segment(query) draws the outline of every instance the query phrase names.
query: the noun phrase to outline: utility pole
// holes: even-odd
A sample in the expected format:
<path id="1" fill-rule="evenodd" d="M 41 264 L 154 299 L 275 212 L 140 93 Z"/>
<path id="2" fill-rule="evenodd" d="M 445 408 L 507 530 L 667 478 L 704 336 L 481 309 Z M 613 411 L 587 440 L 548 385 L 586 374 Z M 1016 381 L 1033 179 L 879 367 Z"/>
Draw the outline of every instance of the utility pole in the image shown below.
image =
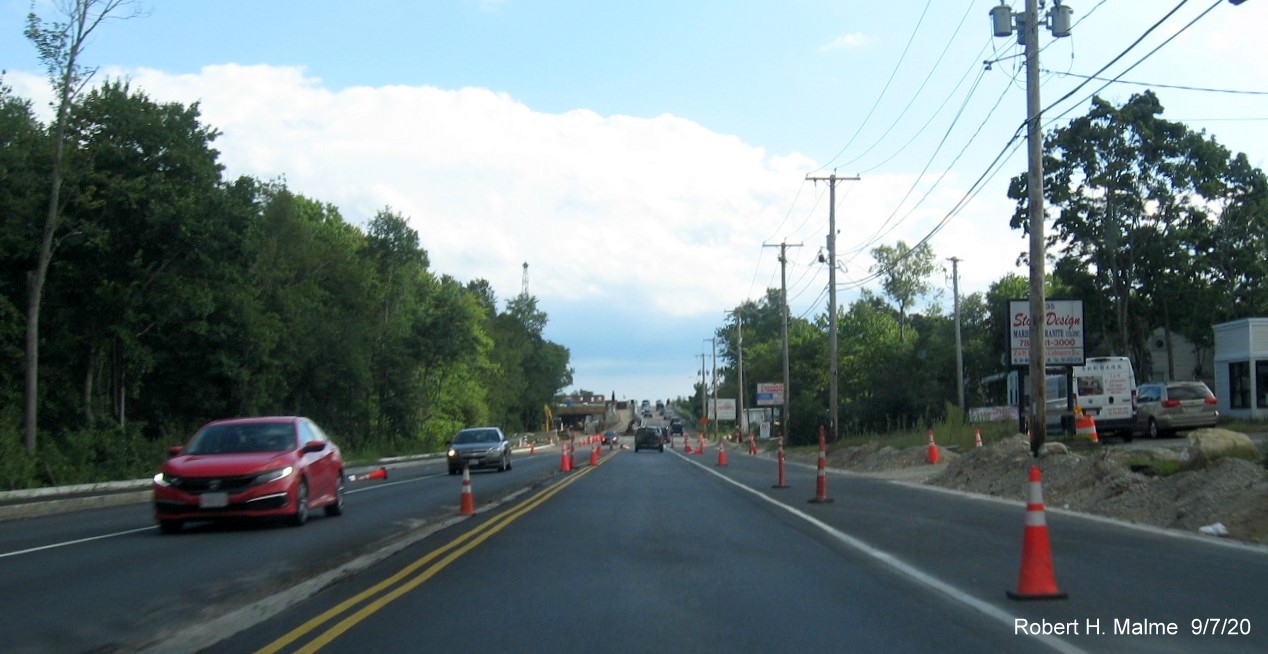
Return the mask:
<path id="1" fill-rule="evenodd" d="M 738 311 L 734 312 L 728 312 L 736 318 L 737 326 L 736 357 L 738 382 L 737 403 L 737 423 L 742 437 L 747 435 L 744 407 L 744 401 L 745 391 L 743 365 L 743 350 L 742 317 Z"/>
<path id="2" fill-rule="evenodd" d="M 790 412 L 790 377 L 787 292 L 786 275 L 786 268 L 787 260 L 786 251 L 788 247 L 802 247 L 801 243 L 790 245 L 786 242 L 782 242 L 777 246 L 780 248 L 779 259 L 781 266 L 781 323 L 783 388 L 783 402 L 781 418 L 781 429 L 777 431 L 782 435 L 788 429 Z M 775 247 L 769 244 L 762 247 Z"/>
<path id="3" fill-rule="evenodd" d="M 961 333 L 961 321 L 958 282 L 958 264 L 961 260 L 956 257 L 951 257 L 953 276 L 953 302 L 955 333 L 956 357 L 956 369 L 958 405 L 962 413 L 966 411 L 964 391 L 963 355 Z"/>
<path id="4" fill-rule="evenodd" d="M 1044 240 L 1043 177 L 1038 32 L 1039 22 L 1039 0 L 1026 0 L 1024 13 L 1013 14 L 1010 7 L 1002 3 L 990 11 L 995 37 L 1006 37 L 1012 35 L 1015 18 L 1019 41 L 1024 46 L 1027 89 L 1028 193 L 1028 216 L 1030 239 L 1029 257 L 1030 269 L 1030 337 L 1029 366 L 1031 395 L 1030 424 L 1032 454 L 1036 457 L 1045 440 L 1047 419 L 1046 396 L 1046 359 L 1045 328 L 1046 324 L 1045 271 L 1046 250 Z M 1054 7 L 1046 14 L 1048 28 L 1057 39 L 1069 35 L 1072 9 L 1054 0 Z"/>
<path id="5" fill-rule="evenodd" d="M 710 341 L 712 348 L 712 389 L 714 418 L 712 422 L 713 428 L 712 432 L 715 440 L 718 434 L 717 423 L 719 422 L 718 389 L 717 358 L 716 345 L 716 337 L 705 340 Z"/>
<path id="6" fill-rule="evenodd" d="M 839 438 L 838 393 L 838 340 L 835 275 L 837 262 L 836 257 L 835 189 L 838 181 L 858 181 L 860 177 L 839 177 L 834 172 L 828 177 L 807 175 L 805 179 L 815 181 L 825 180 L 829 182 L 830 207 L 829 212 L 829 232 L 827 238 L 829 273 L 829 329 L 830 333 L 829 426 L 832 442 Z"/>
<path id="7" fill-rule="evenodd" d="M 705 367 L 707 359 L 707 354 L 703 352 L 700 356 L 701 360 L 701 415 L 706 421 L 706 427 L 710 419 L 707 406 L 708 388 L 709 389 Z"/>

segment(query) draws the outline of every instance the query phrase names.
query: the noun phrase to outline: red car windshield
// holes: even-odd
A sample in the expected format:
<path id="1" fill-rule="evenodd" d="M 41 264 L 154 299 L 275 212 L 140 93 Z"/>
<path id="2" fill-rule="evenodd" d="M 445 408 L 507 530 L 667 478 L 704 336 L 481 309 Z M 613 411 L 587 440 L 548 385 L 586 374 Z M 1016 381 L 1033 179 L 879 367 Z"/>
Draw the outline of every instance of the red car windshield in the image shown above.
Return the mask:
<path id="1" fill-rule="evenodd" d="M 191 455 L 223 454 L 260 452 L 281 452 L 296 449 L 296 437 L 292 425 L 288 423 L 241 423 L 208 426 L 199 432 L 184 453 Z"/>

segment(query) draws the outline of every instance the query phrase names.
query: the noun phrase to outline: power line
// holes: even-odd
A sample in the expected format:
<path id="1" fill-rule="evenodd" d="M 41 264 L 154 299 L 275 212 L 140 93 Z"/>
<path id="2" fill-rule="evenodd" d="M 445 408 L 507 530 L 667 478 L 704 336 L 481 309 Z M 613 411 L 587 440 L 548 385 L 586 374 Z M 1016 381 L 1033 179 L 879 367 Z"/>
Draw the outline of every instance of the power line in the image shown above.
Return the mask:
<path id="1" fill-rule="evenodd" d="M 1254 91 L 1230 89 L 1223 89 L 1156 83 L 1129 81 L 1116 78 L 1109 78 L 1064 72 L 1055 72 L 1041 69 L 1042 72 L 1058 75 L 1098 81 L 1102 81 L 1119 84 L 1190 91 L 1239 95 L 1268 96 L 1268 91 Z"/>
<path id="2" fill-rule="evenodd" d="M 825 169 L 838 159 L 852 144 L 865 127 L 885 96 L 907 56 L 933 1 L 927 0 L 926 4 L 899 59 L 891 72 L 890 76 L 867 115 L 847 142 L 833 157 L 813 172 L 817 173 Z"/>
<path id="3" fill-rule="evenodd" d="M 1186 4 L 1189 0 L 1183 0 L 1150 27 L 1124 50 L 1099 69 L 1095 75 L 1099 75 L 1115 64 L 1126 55 Z M 1086 80 L 1040 111 L 1041 115 L 1053 110 L 1057 106 L 1074 95 L 1087 84 Z"/>
<path id="4" fill-rule="evenodd" d="M 1073 105 L 1068 109 L 1045 123 L 1045 125 L 1049 125 L 1060 119 L 1091 98 L 1097 95 L 1111 84 L 1116 82 L 1121 76 L 1126 74 L 1145 61 L 1206 16 L 1223 2 L 1223 0 L 1217 0 L 1217 1 L 1171 36 L 1146 54 L 1110 81 L 1104 84 L 1091 94 L 1087 96 L 1077 104 Z M 1140 38 L 1130 46 L 1130 47 L 1113 60 L 1116 61 L 1124 55 L 1140 41 Z M 1181 4 L 1161 20 L 1164 20 L 1186 3 L 1181 1 Z M 1086 81 L 1064 97 L 1069 97 L 1073 92 L 1086 85 Z M 1147 34 L 1162 21 L 1152 27 L 1145 33 Z M 1102 68 L 1098 73 L 1103 72 L 1108 65 Z"/>
<path id="5" fill-rule="evenodd" d="M 929 69 L 928 73 L 917 89 L 913 93 L 903 110 L 896 115 L 886 130 L 865 150 L 853 159 L 841 165 L 848 166 L 860 160 L 881 143 L 902 120 L 938 70 L 973 8 L 972 4 L 968 3 L 965 12 L 955 30 L 948 39 L 943 49 L 934 63 Z M 910 140 L 899 151 L 890 156 L 890 160 L 911 142 Z M 941 105 L 938 111 L 933 112 L 935 116 L 941 109 Z M 947 100 L 943 100 L 943 107 Z"/>

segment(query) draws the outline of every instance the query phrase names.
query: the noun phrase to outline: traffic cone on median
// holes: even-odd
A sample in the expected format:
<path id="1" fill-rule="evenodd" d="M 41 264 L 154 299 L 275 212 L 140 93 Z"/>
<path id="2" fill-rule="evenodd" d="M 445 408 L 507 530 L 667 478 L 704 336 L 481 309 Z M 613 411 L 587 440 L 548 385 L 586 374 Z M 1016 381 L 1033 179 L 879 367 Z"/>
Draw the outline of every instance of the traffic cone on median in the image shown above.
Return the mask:
<path id="1" fill-rule="evenodd" d="M 1067 594 L 1059 591 L 1055 581 L 1049 539 L 1044 510 L 1041 483 L 1041 474 L 1038 466 L 1032 466 L 1030 470 L 1022 555 L 1017 591 L 1006 591 L 1008 598 L 1017 600 L 1067 599 Z"/>
<path id="2" fill-rule="evenodd" d="M 933 430 L 928 430 L 928 439 L 927 462 L 930 464 L 935 464 L 939 462 L 939 455 L 937 447 L 934 441 Z"/>
<path id="3" fill-rule="evenodd" d="M 589 463 L 590 466 L 598 466 L 600 450 L 597 444 L 592 448 Z"/>
<path id="4" fill-rule="evenodd" d="M 475 513 L 475 507 L 471 489 L 471 485 L 469 471 L 469 466 L 464 465 L 463 471 L 462 486 L 459 511 L 461 515 L 471 515 Z"/>
<path id="5" fill-rule="evenodd" d="M 783 437 L 781 433 L 778 437 L 778 451 L 777 455 L 778 469 L 778 483 L 772 487 L 777 489 L 788 488 L 789 486 L 785 484 L 785 476 L 784 472 L 785 456 L 783 448 Z"/>
<path id="6" fill-rule="evenodd" d="M 808 501 L 811 503 L 831 503 L 833 500 L 827 496 L 826 483 L 826 440 L 824 427 L 820 425 L 819 432 L 819 451 L 816 486 L 816 496 Z"/>
<path id="7" fill-rule="evenodd" d="M 975 433 L 975 448 L 979 448 L 983 447 L 983 443 L 981 437 L 980 429 L 977 429 Z"/>
<path id="8" fill-rule="evenodd" d="M 703 454 L 705 449 L 704 445 L 704 441 L 703 432 L 698 435 L 698 446 L 696 450 L 695 449 L 695 454 Z"/>
<path id="9" fill-rule="evenodd" d="M 566 445 L 561 450 L 561 455 L 560 472 L 571 472 L 570 458 Z"/>
<path id="10" fill-rule="evenodd" d="M 1094 418 L 1091 414 L 1087 414 L 1076 408 L 1076 417 L 1075 421 L 1076 433 L 1076 438 L 1088 441 L 1095 444 L 1099 444 L 1099 439 Z"/>
<path id="11" fill-rule="evenodd" d="M 718 444 L 718 451 L 717 466 L 724 467 L 728 465 L 725 447 L 725 442 L 720 440 Z"/>
<path id="12" fill-rule="evenodd" d="M 379 469 L 368 473 L 347 475 L 348 482 L 349 481 L 382 480 L 387 478 L 387 472 L 385 467 L 380 467 Z"/>

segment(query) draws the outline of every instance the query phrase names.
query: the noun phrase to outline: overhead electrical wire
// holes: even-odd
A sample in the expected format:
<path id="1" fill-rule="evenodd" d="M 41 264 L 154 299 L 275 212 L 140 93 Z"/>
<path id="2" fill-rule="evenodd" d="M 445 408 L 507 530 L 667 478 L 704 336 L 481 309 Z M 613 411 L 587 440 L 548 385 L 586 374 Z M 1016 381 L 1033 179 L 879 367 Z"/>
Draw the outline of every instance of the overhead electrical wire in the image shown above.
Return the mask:
<path id="1" fill-rule="evenodd" d="M 1024 130 L 1026 124 L 1024 120 L 1021 125 L 1000 151 L 992 162 L 960 199 L 925 236 L 912 247 L 912 251 L 928 242 L 948 224 L 950 220 L 964 210 L 968 205 L 983 189 L 985 184 L 996 176 L 1001 168 L 1003 162 L 1021 147 L 1020 137 Z M 1102 80 L 1098 76 L 1119 61 L 1173 15 L 1189 1 L 1183 0 L 1148 29 L 1121 53 L 1097 71 L 1096 75 L 1086 77 L 1086 81 L 1067 93 L 1051 104 L 1041 115 L 1073 96 L 1091 80 Z M 1111 84 L 1119 81 L 1121 77 L 1147 59 L 1213 10 L 1222 2 L 1217 2 L 1161 44 L 1152 50 L 1130 67 L 1115 77 L 1111 79 L 1096 92 L 1098 93 Z M 991 111 L 965 147 L 939 179 L 940 182 L 950 171 L 950 170 L 980 133 L 991 115 L 999 106 L 1005 94 L 1001 94 Z M 838 283 L 838 287 L 849 288 L 859 288 L 882 277 L 885 271 L 877 271 L 856 280 Z M 802 319 L 815 309 L 828 290 L 824 287 L 819 295 L 806 312 L 801 315 Z M 910 216 L 929 196 L 929 195 L 937 185 L 936 181 L 934 186 L 929 189 L 921 200 L 904 216 L 903 220 Z M 816 170 L 823 170 L 840 156 L 849 146 L 860 132 L 856 132 L 845 146 L 829 163 Z M 1078 22 L 1084 20 L 1108 1 L 1102 0 Z M 903 221 L 900 221 L 886 231 L 882 225 L 882 231 L 878 230 L 877 235 L 882 236 L 891 232 Z M 1081 101 L 1052 120 L 1056 120 L 1064 116 L 1081 104 Z M 1048 71 L 1043 71 L 1055 75 L 1067 75 L 1075 77 L 1084 77 L 1078 75 Z M 869 113 L 864 123 L 871 117 L 880 101 L 879 97 L 876 104 Z M 1254 92 L 1249 92 L 1248 95 L 1264 95 L 1268 93 Z M 903 56 L 899 62 L 899 67 L 908 52 L 904 50 Z M 974 83 L 974 90 L 980 83 L 980 76 Z M 1194 89 L 1190 90 L 1220 91 L 1215 89 Z M 957 117 L 957 122 L 964 109 L 963 105 Z M 814 268 L 806 267 L 806 275 Z M 894 213 L 886 222 L 886 226 L 892 220 Z M 875 238 L 867 240 L 871 243 L 876 243 Z M 941 142 L 937 151 L 935 149 L 935 156 L 942 146 Z M 885 90 L 889 88 L 890 82 L 886 83 Z M 799 296 L 805 289 L 803 289 L 798 292 Z M 919 22 L 915 31 L 919 31 Z M 910 191 L 901 203 L 910 195 Z M 882 90 L 882 97 L 886 91 Z M 1047 120 L 1045 124 L 1053 122 Z M 894 75 L 891 74 L 891 83 Z M 946 140 L 945 134 L 942 142 Z M 861 133 L 862 126 L 858 129 Z M 895 74 L 898 67 L 896 65 Z"/>
<path id="2" fill-rule="evenodd" d="M 840 165 L 843 167 L 849 166 L 863 158 L 882 142 L 901 121 L 913 106 L 937 71 L 942 63 L 973 8 L 970 2 L 960 22 L 945 44 L 943 49 L 923 80 L 914 92 L 904 108 L 894 118 L 888 127 L 868 148 L 851 160 Z M 891 159 L 903 150 L 901 149 L 889 158 Z"/>
<path id="3" fill-rule="evenodd" d="M 918 35 L 922 24 L 933 1 L 927 0 L 926 4 L 899 59 L 896 63 L 887 81 L 870 110 L 854 133 L 847 142 L 832 158 L 813 172 L 818 172 L 826 169 L 834 163 L 853 143 L 873 116 L 888 91 Z"/>
<path id="4" fill-rule="evenodd" d="M 929 233 L 912 247 L 911 251 L 928 241 L 945 226 L 948 221 L 962 210 L 966 203 L 980 192 L 980 184 L 986 180 L 988 174 L 993 179 L 994 173 L 989 172 L 998 166 L 1003 159 L 1006 152 L 1010 154 L 1020 148 L 1019 138 L 1025 126 L 1024 121 L 1013 137 L 996 158 L 987 171 L 961 200 Z M 1150 52 L 1091 95 L 1095 95 L 1154 54 L 1212 11 L 1222 3 L 1218 1 L 1211 6 Z M 1184 5 L 1188 0 L 1183 1 L 1147 30 L 1121 53 L 1098 71 L 1103 72 L 1124 56 Z M 880 278 L 882 271 L 846 284 L 848 288 L 856 288 Z M 1054 106 L 1072 95 L 1087 84 L 1083 83 L 1049 107 Z M 1056 121 L 1083 103 L 1079 102 L 1052 120 Z M 901 256 L 895 263 L 902 260 Z"/>
<path id="5" fill-rule="evenodd" d="M 1057 72 L 1041 69 L 1041 72 L 1090 80 L 1110 82 L 1118 84 L 1189 91 L 1239 95 L 1268 96 L 1268 91 L 1257 91 L 1230 89 L 1224 89 L 1157 83 L 1129 81 L 1116 78 L 1110 78 L 1076 74 L 1067 72 Z"/>
<path id="6" fill-rule="evenodd" d="M 1126 55 L 1186 4 L 1189 0 L 1180 0 L 1182 1 L 1155 23 L 1125 49 L 1097 71 L 1093 76 L 1098 76 L 1116 63 Z M 1047 113 L 1077 93 L 1081 89 L 1088 84 L 1090 80 L 1085 80 L 1057 100 L 1041 110 L 1040 115 Z M 1080 106 L 1082 101 L 1058 116 L 1063 116 L 1075 107 Z M 1209 9 L 1201 15 L 1205 15 L 1211 10 Z M 1216 2 L 1217 7 L 1221 2 Z"/>

